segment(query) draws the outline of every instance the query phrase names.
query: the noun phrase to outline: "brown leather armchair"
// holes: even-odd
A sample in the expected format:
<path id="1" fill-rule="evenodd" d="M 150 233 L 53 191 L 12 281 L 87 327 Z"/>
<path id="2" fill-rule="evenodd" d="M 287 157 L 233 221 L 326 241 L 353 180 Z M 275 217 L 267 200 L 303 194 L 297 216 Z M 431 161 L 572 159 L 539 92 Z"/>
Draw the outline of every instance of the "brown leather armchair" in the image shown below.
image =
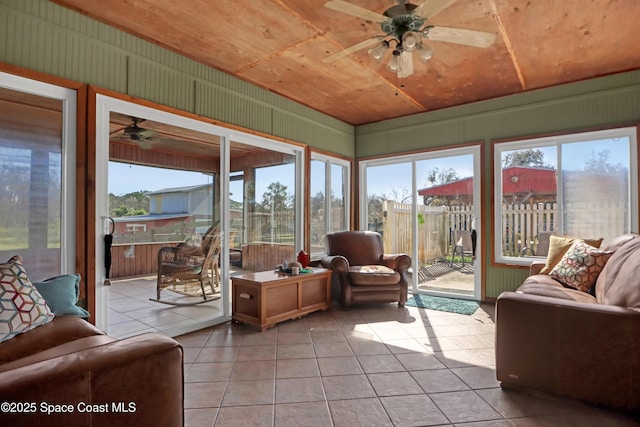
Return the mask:
<path id="1" fill-rule="evenodd" d="M 321 263 L 324 267 L 333 271 L 333 294 L 338 293 L 340 302 L 347 306 L 357 303 L 378 302 L 398 302 L 398 307 L 403 307 L 407 299 L 408 286 L 405 273 L 411 264 L 411 258 L 405 254 L 384 254 L 382 239 L 379 233 L 368 231 L 343 231 L 328 234 L 326 241 L 328 255 L 322 258 Z"/>

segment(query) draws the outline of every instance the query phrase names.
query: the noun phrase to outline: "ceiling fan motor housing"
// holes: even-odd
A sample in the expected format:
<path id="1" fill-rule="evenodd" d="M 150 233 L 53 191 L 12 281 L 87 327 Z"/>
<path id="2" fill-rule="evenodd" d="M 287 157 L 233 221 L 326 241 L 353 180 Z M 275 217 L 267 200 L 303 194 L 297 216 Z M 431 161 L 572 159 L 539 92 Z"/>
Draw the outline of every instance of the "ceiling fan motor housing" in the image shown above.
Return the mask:
<path id="1" fill-rule="evenodd" d="M 387 35 L 393 36 L 397 42 L 397 47 L 394 51 L 394 54 L 400 54 L 403 50 L 402 42 L 403 40 L 403 36 L 408 32 L 419 32 L 426 20 L 414 14 L 413 11 L 417 6 L 409 3 L 397 5 L 385 10 L 384 15 L 390 18 L 389 20 L 383 21 L 380 25 L 383 32 Z"/>

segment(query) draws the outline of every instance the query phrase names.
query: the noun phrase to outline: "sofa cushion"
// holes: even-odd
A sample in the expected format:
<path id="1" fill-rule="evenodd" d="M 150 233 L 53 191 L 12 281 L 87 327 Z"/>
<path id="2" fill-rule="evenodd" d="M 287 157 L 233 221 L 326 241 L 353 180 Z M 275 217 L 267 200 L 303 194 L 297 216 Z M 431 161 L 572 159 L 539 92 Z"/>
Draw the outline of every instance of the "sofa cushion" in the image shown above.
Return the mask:
<path id="1" fill-rule="evenodd" d="M 17 336 L 7 341 L 0 343 L 0 365 L 47 350 L 67 342 L 90 336 L 105 334 L 93 325 L 81 318 L 73 316 L 58 316 L 51 322 Z"/>
<path id="2" fill-rule="evenodd" d="M 550 244 L 545 266 L 540 272 L 540 274 L 548 274 L 562 258 L 576 239 L 574 237 L 551 235 L 550 238 Z M 600 239 L 583 239 L 586 243 L 596 248 L 599 248 L 603 240 L 602 238 Z"/>
<path id="3" fill-rule="evenodd" d="M 597 302 L 593 296 L 585 292 L 579 291 L 576 289 L 565 287 L 548 275 L 534 275 L 526 278 L 525 280 L 516 291 L 517 293 L 550 297 L 584 303 L 596 304 Z"/>
<path id="4" fill-rule="evenodd" d="M 54 347 L 20 358 L 4 364 L 0 365 L 0 372 L 4 372 L 10 370 L 33 364 L 39 362 L 70 354 L 75 353 L 112 342 L 117 341 L 116 338 L 106 335 L 94 335 L 63 343 Z"/>
<path id="5" fill-rule="evenodd" d="M 400 280 L 400 274 L 392 269 L 382 265 L 365 265 L 361 266 L 350 266 L 349 271 L 349 276 L 353 285 L 382 285 L 397 284 Z"/>
<path id="6" fill-rule="evenodd" d="M 79 291 L 80 276 L 76 274 L 67 274 L 49 278 L 41 282 L 33 282 L 36 288 L 44 298 L 47 304 L 56 316 L 68 315 L 88 318 L 90 314 L 84 309 L 75 305 L 78 301 L 80 292 Z"/>
<path id="7" fill-rule="evenodd" d="M 621 245 L 617 247 L 598 278 L 596 285 L 595 292 L 598 302 L 602 304 L 613 305 L 640 310 L 640 236 L 636 235 L 632 238 L 623 240 Z"/>
<path id="8" fill-rule="evenodd" d="M 549 273 L 549 276 L 568 286 L 587 293 L 595 283 L 598 276 L 605 266 L 613 252 L 609 251 L 601 251 L 581 240 L 575 240 L 571 246 L 561 259 Z"/>
<path id="9" fill-rule="evenodd" d="M 39 326 L 48 323 L 54 318 L 54 314 L 47 305 L 42 296 L 30 281 L 19 256 L 14 256 L 7 262 L 0 265 L 0 343 Z"/>

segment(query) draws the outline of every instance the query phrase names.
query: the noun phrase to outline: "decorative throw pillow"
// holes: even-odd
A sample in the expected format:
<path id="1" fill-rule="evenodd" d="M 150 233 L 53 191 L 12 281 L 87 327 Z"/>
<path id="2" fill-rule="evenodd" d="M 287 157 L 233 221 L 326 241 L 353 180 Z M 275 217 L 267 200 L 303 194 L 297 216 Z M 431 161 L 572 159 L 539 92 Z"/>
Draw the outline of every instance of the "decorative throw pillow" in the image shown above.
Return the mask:
<path id="1" fill-rule="evenodd" d="M 49 322 L 55 317 L 42 296 L 30 281 L 22 264 L 20 256 L 14 256 L 7 262 L 0 265 L 0 342 L 7 340 L 17 335 Z"/>
<path id="2" fill-rule="evenodd" d="M 44 298 L 46 303 L 56 316 L 67 315 L 88 318 L 90 315 L 88 311 L 76 305 L 79 298 L 79 285 L 81 278 L 78 274 L 66 274 L 49 278 L 41 282 L 33 282 L 36 288 Z"/>
<path id="3" fill-rule="evenodd" d="M 576 240 L 555 267 L 550 271 L 549 276 L 570 287 L 586 292 L 593 286 L 598 276 L 613 252 L 611 251 L 601 251 L 588 244 L 582 240 Z"/>
<path id="4" fill-rule="evenodd" d="M 552 235 L 550 237 L 549 248 L 545 265 L 539 273 L 540 274 L 549 274 L 566 253 L 571 246 L 577 239 L 572 237 Z M 593 247 L 599 248 L 603 240 L 602 238 L 598 239 L 588 239 L 582 240 Z"/>

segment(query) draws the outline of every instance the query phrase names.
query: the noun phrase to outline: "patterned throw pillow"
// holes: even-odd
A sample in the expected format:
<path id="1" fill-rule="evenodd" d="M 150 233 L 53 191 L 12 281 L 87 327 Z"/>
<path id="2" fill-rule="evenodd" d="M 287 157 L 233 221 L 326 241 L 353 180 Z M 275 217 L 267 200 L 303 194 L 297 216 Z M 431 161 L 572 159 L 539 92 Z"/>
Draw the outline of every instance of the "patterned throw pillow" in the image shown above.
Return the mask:
<path id="1" fill-rule="evenodd" d="M 46 304 L 44 299 L 30 281 L 25 271 L 20 256 L 14 256 L 7 262 L 0 265 L 0 342 L 7 340 L 19 334 L 49 322 L 53 319 L 54 315 Z"/>
<path id="2" fill-rule="evenodd" d="M 598 276 L 613 252 L 609 251 L 601 251 L 588 244 L 582 240 L 575 240 L 571 246 L 562 258 L 550 272 L 549 276 L 570 287 L 586 292 L 593 286 Z"/>

